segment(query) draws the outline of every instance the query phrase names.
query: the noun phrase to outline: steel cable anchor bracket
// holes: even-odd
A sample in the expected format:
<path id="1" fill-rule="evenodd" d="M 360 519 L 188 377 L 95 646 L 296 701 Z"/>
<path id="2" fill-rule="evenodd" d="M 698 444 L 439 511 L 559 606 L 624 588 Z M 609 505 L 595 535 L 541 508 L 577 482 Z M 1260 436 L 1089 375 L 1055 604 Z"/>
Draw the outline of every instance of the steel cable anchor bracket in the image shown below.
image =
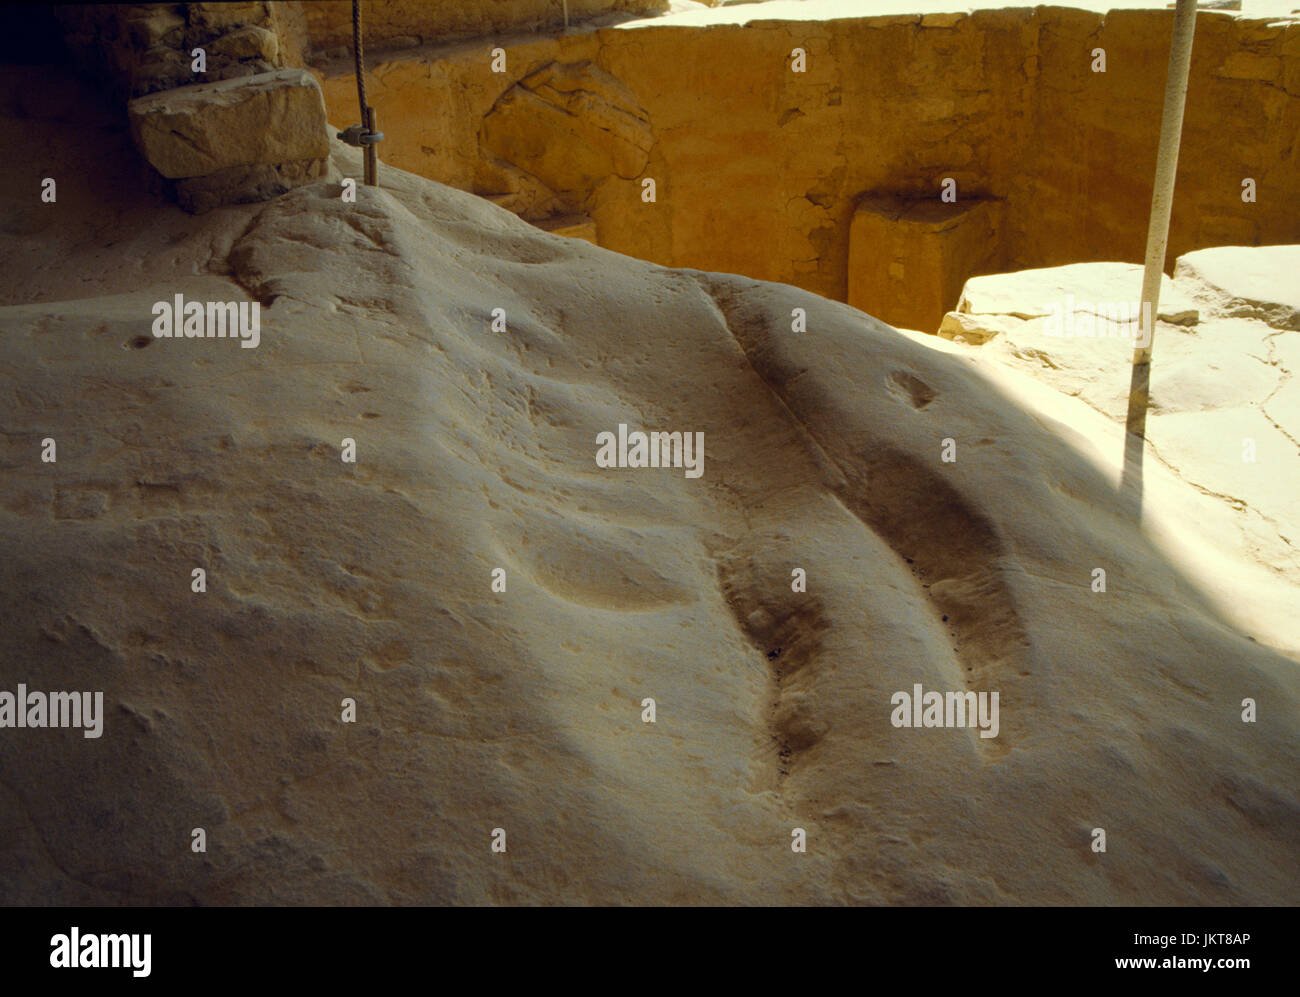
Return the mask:
<path id="1" fill-rule="evenodd" d="M 377 159 L 375 145 L 384 138 L 383 133 L 375 130 L 375 109 L 368 104 L 365 85 L 361 0 L 352 0 L 353 43 L 359 106 L 363 124 L 350 126 L 336 135 L 339 139 L 347 144 L 364 149 L 364 183 L 369 186 L 377 185 Z"/>
<path id="2" fill-rule="evenodd" d="M 357 147 L 374 144 L 384 139 L 384 134 L 380 132 L 372 132 L 363 125 L 358 124 L 350 126 L 343 131 L 336 133 L 337 138 L 349 145 Z"/>

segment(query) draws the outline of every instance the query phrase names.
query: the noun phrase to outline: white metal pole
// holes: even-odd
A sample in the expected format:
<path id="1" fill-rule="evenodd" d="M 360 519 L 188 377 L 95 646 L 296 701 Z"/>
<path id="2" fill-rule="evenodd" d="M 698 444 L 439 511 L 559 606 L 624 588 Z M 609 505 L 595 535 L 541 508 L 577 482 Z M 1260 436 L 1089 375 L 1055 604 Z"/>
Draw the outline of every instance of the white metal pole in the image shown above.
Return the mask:
<path id="1" fill-rule="evenodd" d="M 1128 432 L 1143 440 L 1149 399 L 1151 358 L 1161 283 L 1166 253 L 1196 16 L 1196 0 L 1177 0 L 1166 83 L 1160 139 L 1147 238 L 1141 304 L 1140 338 L 1133 355 L 1131 383 L 1126 424 Z"/>

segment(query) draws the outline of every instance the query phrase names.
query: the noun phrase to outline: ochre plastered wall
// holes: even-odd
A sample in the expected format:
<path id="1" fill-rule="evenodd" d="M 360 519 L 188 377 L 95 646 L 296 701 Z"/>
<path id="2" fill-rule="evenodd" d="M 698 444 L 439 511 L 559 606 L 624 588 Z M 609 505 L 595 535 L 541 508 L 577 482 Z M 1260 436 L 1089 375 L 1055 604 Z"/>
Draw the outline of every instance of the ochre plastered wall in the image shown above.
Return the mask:
<path id="1" fill-rule="evenodd" d="M 1041 6 L 963 14 L 869 17 L 816 22 L 765 21 L 701 28 L 664 25 L 552 35 L 484 38 L 378 56 L 370 64 L 369 93 L 385 135 L 383 161 L 492 198 L 533 221 L 586 215 L 602 246 L 668 265 L 727 271 L 796 285 L 841 300 L 848 298 L 849 233 L 855 209 L 865 195 L 938 199 L 943 177 L 956 179 L 958 194 L 1000 201 L 998 235 L 989 265 L 1009 269 L 1091 260 L 1141 260 L 1172 19 L 1168 10 L 1097 13 Z M 1198 22 L 1168 258 L 1209 245 L 1300 242 L 1300 23 L 1252 21 L 1203 12 Z M 332 121 L 341 126 L 357 120 L 355 85 L 346 59 L 318 68 Z M 637 176 L 595 172 L 555 178 L 556 146 L 573 145 L 573 163 L 639 164 Z M 894 314 L 929 322 L 931 288 L 922 288 Z M 656 179 L 656 203 L 641 200 L 645 176 Z M 506 51 L 506 73 L 493 73 L 491 50 Z M 807 72 L 792 72 L 791 51 L 805 50 Z M 1257 202 L 1242 202 L 1244 178 L 1256 180 Z M 1106 73 L 1091 71 L 1097 47 L 1106 51 Z"/>

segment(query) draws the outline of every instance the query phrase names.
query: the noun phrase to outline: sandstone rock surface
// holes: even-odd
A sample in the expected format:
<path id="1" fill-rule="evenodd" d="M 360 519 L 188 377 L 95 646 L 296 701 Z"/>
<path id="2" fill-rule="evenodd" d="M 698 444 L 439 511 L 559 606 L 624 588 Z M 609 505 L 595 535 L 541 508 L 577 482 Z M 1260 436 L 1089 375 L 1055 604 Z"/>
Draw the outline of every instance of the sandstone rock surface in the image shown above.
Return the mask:
<path id="1" fill-rule="evenodd" d="M 163 176 L 172 179 L 206 176 L 219 170 L 256 164 L 272 164 L 322 159 L 328 155 L 329 141 L 320 89 L 312 75 L 302 70 L 286 69 L 245 78 L 183 87 L 135 99 L 128 105 L 133 137 L 149 163 Z"/>
<path id="2" fill-rule="evenodd" d="M 566 206 L 583 207 L 592 188 L 610 178 L 635 179 L 644 171 L 654 139 L 648 117 L 633 95 L 614 78 L 589 62 L 565 65 L 549 64 L 530 74 L 501 96 L 483 121 L 480 143 L 494 156 L 508 163 L 527 163 L 529 172 L 551 191 L 564 195 Z"/>
<path id="3" fill-rule="evenodd" d="M 1262 486 L 1243 472 L 1229 501 L 1151 459 L 1141 525 L 1117 483 L 1123 431 L 1110 419 L 980 350 L 892 329 L 858 311 L 788 286 L 646 263 L 541 231 L 481 199 L 385 165 L 382 186 L 343 203 L 336 183 L 307 184 L 273 201 L 194 217 L 118 186 L 60 197 L 43 231 L 0 240 L 0 391 L 7 400 L 0 444 L 0 585 L 9 603 L 0 625 L 3 687 L 103 689 L 107 723 L 96 741 L 71 731 L 3 730 L 0 747 L 0 901 L 7 903 L 903 903 L 1290 904 L 1296 897 L 1300 691 L 1297 568 L 1275 530 L 1253 547 L 1232 523 Z M 149 338 L 151 304 L 174 296 L 261 303 L 262 345 Z M 914 688 L 1001 691 L 1001 733 L 892 727 L 891 694 Z M 596 434 L 619 426 L 705 433 L 704 474 L 596 466 Z M 57 162 L 87 162 L 81 130 L 61 126 L 43 139 Z M 1237 446 L 1237 427 L 1201 423 L 1204 446 Z M 7 159 L 0 192 L 31 188 L 24 161 Z M 1239 345 L 1205 338 L 1197 362 L 1230 362 Z M 131 172 L 102 142 L 95 155 L 106 177 Z M 335 162 L 356 177 L 359 156 L 335 143 Z M 1242 696 L 1260 699 L 1258 723 L 1240 722 Z M 1108 594 L 1089 590 L 1094 567 L 1109 569 Z M 1089 849 L 1095 826 L 1111 834 L 1105 857 Z M 793 827 L 809 831 L 808 854 L 791 854 Z M 207 854 L 189 851 L 193 827 L 207 829 Z M 508 854 L 489 850 L 494 827 L 508 831 Z M 44 438 L 58 440 L 57 464 L 39 460 Z M 657 723 L 640 720 L 645 696 L 658 701 Z M 207 568 L 207 592 L 191 591 L 194 567 Z M 790 333 L 792 308 L 806 310 L 807 330 Z M 343 699 L 356 700 L 357 723 L 340 722 Z M 358 444 L 355 464 L 339 460 L 345 437 Z M 955 438 L 958 461 L 941 461 L 944 438 Z"/>
<path id="4" fill-rule="evenodd" d="M 65 42 L 83 67 L 95 71 L 110 88 L 127 98 L 198 83 L 206 83 L 279 68 L 303 66 L 310 43 L 299 3 L 255 2 L 227 3 L 72 5 L 60 8 L 57 15 L 65 30 Z"/>
<path id="5" fill-rule="evenodd" d="M 1018 325 L 1017 317 L 955 312 L 946 313 L 936 333 L 942 338 L 980 345 Z"/>
<path id="6" fill-rule="evenodd" d="M 1111 262 L 1075 264 L 1017 272 L 973 277 L 964 284 L 957 310 L 964 313 L 1009 315 L 1024 319 L 1046 316 L 1064 311 L 1085 312 L 1102 317 L 1115 305 L 1123 304 L 1131 306 L 1140 303 L 1143 268 L 1135 264 Z M 1200 316 L 1196 301 L 1166 276 L 1162 279 L 1157 311 L 1158 319 L 1184 325 L 1194 324 Z"/>
<path id="7" fill-rule="evenodd" d="M 278 37 L 271 31 L 257 26 L 249 25 L 219 37 L 212 45 L 213 51 L 221 55 L 226 55 L 236 58 L 258 58 L 270 61 L 275 60 L 279 53 Z"/>
<path id="8" fill-rule="evenodd" d="M 1155 339 L 1148 438 L 1155 457 L 1193 486 L 1227 501 L 1234 510 L 1232 527 L 1251 556 L 1273 566 L 1300 565 L 1287 523 L 1300 521 L 1300 503 L 1294 483 L 1300 479 L 1300 386 L 1294 377 L 1300 346 L 1294 340 L 1300 246 L 1215 247 L 1178 258 L 1173 279 L 1165 277 Z M 938 335 L 951 340 L 959 329 L 966 343 L 980 344 L 980 331 L 998 331 L 998 338 L 977 350 L 980 357 L 1025 373 L 1065 395 L 1076 397 L 1120 426 L 1124 422 L 1135 330 L 1114 321 L 1108 305 L 1140 297 L 1141 268 L 1123 264 L 1092 263 L 971 279 L 963 295 L 963 311 L 946 317 Z"/>
<path id="9" fill-rule="evenodd" d="M 181 179 L 175 185 L 178 202 L 183 209 L 192 213 L 203 213 L 224 205 L 265 201 L 282 194 L 298 186 L 323 179 L 330 173 L 328 161 L 323 159 L 274 163 L 256 163 L 225 168 L 203 176 Z"/>
<path id="10" fill-rule="evenodd" d="M 1300 331 L 1300 245 L 1257 248 L 1229 246 L 1207 249 L 1186 254 L 1178 259 L 1174 277 L 1208 289 L 1219 301 L 1219 307 L 1236 316 L 1255 317 L 1276 328 Z"/>

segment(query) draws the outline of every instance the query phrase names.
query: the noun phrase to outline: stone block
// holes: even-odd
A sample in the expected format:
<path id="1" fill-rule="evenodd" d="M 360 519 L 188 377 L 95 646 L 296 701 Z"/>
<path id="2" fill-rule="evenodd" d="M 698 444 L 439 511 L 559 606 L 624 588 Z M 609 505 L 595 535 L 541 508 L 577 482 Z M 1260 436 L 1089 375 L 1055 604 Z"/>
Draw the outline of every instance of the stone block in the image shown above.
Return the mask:
<path id="1" fill-rule="evenodd" d="M 239 59 L 250 58 L 258 58 L 274 63 L 279 53 L 278 39 L 275 33 L 264 28 L 248 25 L 216 38 L 209 46 L 210 51 L 218 55 Z"/>
<path id="2" fill-rule="evenodd" d="M 175 88 L 132 100 L 128 106 L 132 135 L 145 158 L 162 175 L 170 179 L 201 177 L 231 168 L 260 164 L 278 164 L 326 158 L 330 154 L 324 104 L 318 83 L 310 73 L 297 69 L 285 69 L 241 78 Z"/>
<path id="3" fill-rule="evenodd" d="M 525 169 L 555 191 L 586 191 L 612 174 L 627 179 L 636 178 L 646 165 L 654 139 L 648 116 L 634 96 L 615 77 L 589 62 L 569 64 L 551 63 L 530 74 L 503 94 L 483 120 L 482 146 L 500 159 Z"/>
<path id="4" fill-rule="evenodd" d="M 942 338 L 974 345 L 982 345 L 999 335 L 1004 335 L 1016 326 L 1025 324 L 1012 317 L 981 314 L 977 315 L 953 311 L 945 314 L 937 333 Z"/>
<path id="5" fill-rule="evenodd" d="M 1001 250 L 998 240 L 1001 201 L 967 196 L 954 203 L 943 203 L 937 196 L 921 200 L 890 194 L 870 194 L 860 199 L 850 224 L 847 284 L 848 303 L 888 323 L 933 332 L 938 330 L 945 314 L 955 308 L 966 280 L 973 275 L 998 269 Z"/>
<path id="6" fill-rule="evenodd" d="M 326 179 L 328 167 L 327 158 L 276 164 L 253 164 L 227 168 L 205 176 L 178 180 L 175 185 L 178 202 L 183 209 L 195 214 L 200 214 L 223 205 L 261 201 L 276 197 L 298 186 Z"/>

